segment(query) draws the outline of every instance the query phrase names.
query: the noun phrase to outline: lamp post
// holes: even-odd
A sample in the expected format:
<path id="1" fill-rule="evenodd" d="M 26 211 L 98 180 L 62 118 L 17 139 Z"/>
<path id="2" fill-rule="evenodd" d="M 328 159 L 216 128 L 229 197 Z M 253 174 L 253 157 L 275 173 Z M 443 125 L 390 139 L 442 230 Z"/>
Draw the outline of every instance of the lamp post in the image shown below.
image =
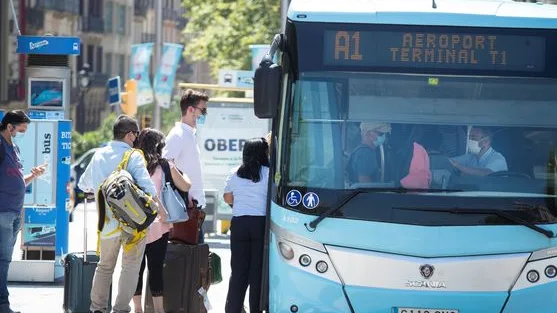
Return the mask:
<path id="1" fill-rule="evenodd" d="M 90 86 L 90 78 L 89 74 L 90 70 L 90 66 L 88 63 L 84 63 L 81 70 L 78 72 L 78 76 L 80 92 L 80 102 L 77 107 L 76 114 L 76 128 L 78 132 L 82 133 L 85 127 L 84 123 L 85 115 L 85 96 Z"/>

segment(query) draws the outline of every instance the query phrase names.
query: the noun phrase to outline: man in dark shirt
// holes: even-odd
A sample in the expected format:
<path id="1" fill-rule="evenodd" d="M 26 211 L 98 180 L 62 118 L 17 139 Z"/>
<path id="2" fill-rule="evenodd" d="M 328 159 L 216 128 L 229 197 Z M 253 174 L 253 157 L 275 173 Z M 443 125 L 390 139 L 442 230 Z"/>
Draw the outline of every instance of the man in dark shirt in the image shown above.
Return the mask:
<path id="1" fill-rule="evenodd" d="M 348 161 L 348 166 L 347 170 L 349 180 L 351 184 L 356 183 L 375 182 L 379 182 L 379 167 L 375 149 L 383 144 L 386 137 L 386 133 L 390 133 L 391 129 L 391 125 L 388 123 L 370 122 L 362 122 L 360 126 L 362 141 L 360 145 L 354 149 Z"/>
<path id="2" fill-rule="evenodd" d="M 7 279 L 8 271 L 12 256 L 17 234 L 20 228 L 21 222 L 21 213 L 23 206 L 26 186 L 34 179 L 43 174 L 47 165 L 31 168 L 31 174 L 24 176 L 23 171 L 23 166 L 20 157 L 19 149 L 16 143 L 18 139 L 24 134 L 31 120 L 23 111 L 17 110 L 7 112 L 0 125 L 0 313 L 19 313 L 11 310 L 8 298 Z"/>

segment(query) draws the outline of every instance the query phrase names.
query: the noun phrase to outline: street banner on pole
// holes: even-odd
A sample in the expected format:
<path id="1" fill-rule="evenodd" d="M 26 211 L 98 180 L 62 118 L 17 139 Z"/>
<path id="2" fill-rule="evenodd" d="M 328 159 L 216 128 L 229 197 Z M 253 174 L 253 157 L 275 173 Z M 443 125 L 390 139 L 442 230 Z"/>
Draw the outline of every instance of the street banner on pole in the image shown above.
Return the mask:
<path id="1" fill-rule="evenodd" d="M 136 44 L 132 45 L 131 49 L 130 78 L 137 80 L 137 105 L 140 106 L 152 103 L 154 99 L 153 96 L 153 91 L 149 76 L 149 69 L 150 61 L 153 49 L 153 43 L 143 43 L 141 44 Z"/>
<path id="2" fill-rule="evenodd" d="M 176 71 L 180 61 L 182 53 L 183 45 L 167 43 L 163 45 L 162 57 L 160 62 L 160 66 L 157 70 L 154 80 L 154 88 L 158 106 L 165 108 L 169 108 L 173 91 Z"/>

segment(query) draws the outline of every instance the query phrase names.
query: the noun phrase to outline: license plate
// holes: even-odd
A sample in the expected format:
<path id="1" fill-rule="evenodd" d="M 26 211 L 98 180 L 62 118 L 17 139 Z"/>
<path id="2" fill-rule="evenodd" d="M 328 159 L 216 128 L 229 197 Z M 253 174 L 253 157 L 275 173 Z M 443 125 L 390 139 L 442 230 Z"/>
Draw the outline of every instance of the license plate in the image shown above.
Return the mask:
<path id="1" fill-rule="evenodd" d="M 459 310 L 451 309 L 442 309 L 422 308 L 396 308 L 396 313 L 459 313 Z"/>

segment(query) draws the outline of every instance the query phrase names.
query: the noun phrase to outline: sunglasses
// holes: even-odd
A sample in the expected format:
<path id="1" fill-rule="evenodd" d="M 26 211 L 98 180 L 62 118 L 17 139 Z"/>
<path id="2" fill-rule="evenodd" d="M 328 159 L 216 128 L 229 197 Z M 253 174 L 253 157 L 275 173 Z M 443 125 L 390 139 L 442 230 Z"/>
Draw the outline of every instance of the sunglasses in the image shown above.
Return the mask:
<path id="1" fill-rule="evenodd" d="M 200 110 L 202 115 L 207 115 L 207 108 L 192 107 L 195 109 L 199 109 Z"/>

